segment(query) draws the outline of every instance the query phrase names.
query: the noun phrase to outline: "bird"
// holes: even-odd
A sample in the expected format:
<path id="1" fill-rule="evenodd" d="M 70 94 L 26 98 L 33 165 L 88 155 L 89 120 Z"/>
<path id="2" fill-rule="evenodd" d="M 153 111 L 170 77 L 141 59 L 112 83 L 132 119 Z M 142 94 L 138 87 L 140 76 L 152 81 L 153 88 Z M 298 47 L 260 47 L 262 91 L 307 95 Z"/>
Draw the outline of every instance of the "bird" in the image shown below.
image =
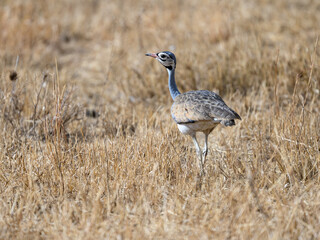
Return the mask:
<path id="1" fill-rule="evenodd" d="M 203 173 L 207 155 L 208 153 L 208 137 L 215 127 L 221 124 L 228 127 L 235 125 L 235 119 L 241 120 L 239 114 L 229 107 L 217 93 L 207 90 L 197 90 L 180 93 L 176 84 L 175 77 L 175 71 L 177 62 L 174 54 L 168 50 L 156 53 L 146 53 L 145 55 L 156 59 L 167 69 L 168 75 L 168 83 L 170 94 L 173 100 L 173 103 L 171 107 L 171 116 L 176 123 L 179 129 L 182 134 L 191 136 L 194 144 L 199 161 L 200 172 Z M 196 132 L 202 132 L 205 137 L 203 152 L 196 137 Z"/>

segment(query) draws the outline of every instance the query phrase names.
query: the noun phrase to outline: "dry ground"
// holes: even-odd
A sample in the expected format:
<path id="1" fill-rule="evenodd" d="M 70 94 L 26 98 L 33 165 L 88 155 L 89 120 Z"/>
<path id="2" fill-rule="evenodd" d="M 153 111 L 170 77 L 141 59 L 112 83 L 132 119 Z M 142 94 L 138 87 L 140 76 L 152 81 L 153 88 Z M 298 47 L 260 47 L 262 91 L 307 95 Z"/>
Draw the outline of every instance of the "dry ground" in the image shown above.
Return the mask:
<path id="1" fill-rule="evenodd" d="M 320 32 L 320 1 L 274 0 L 219 1 L 203 0 L 170 1 L 144 0 L 139 1 L 35 0 L 1 0 L 0 5 L 0 129 L 0 239 L 275 239 L 320 239 L 320 106 L 319 85 L 320 49 L 317 38 Z M 217 128 L 210 137 L 210 145 L 205 177 L 199 181 L 196 155 L 190 138 L 180 134 L 170 115 L 171 100 L 167 86 L 167 73 L 161 65 L 143 54 L 161 50 L 173 50 L 178 58 L 176 78 L 179 90 L 208 89 L 218 92 L 243 118 L 234 128 Z"/>

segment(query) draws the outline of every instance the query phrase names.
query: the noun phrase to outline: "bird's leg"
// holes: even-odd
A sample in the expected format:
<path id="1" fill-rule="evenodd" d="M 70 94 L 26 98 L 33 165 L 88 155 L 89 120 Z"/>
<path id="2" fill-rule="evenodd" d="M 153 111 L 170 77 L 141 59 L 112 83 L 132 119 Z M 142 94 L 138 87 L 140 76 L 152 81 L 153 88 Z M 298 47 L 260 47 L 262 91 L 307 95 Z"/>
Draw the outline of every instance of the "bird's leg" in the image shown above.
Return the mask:
<path id="1" fill-rule="evenodd" d="M 209 133 L 205 133 L 205 138 L 204 149 L 202 153 L 202 162 L 203 160 L 202 164 L 205 165 L 206 161 L 206 159 L 208 151 L 208 137 Z"/>
<path id="2" fill-rule="evenodd" d="M 196 138 L 196 136 L 192 136 L 192 139 L 196 149 L 196 152 L 199 158 L 201 159 L 202 158 L 201 153 L 201 149 L 198 142 Z"/>
<path id="3" fill-rule="evenodd" d="M 203 163 L 202 158 L 201 149 L 198 142 L 196 138 L 196 135 L 194 135 L 193 134 L 192 139 L 196 148 L 196 150 L 199 160 L 199 166 L 202 173 L 203 170 Z"/>

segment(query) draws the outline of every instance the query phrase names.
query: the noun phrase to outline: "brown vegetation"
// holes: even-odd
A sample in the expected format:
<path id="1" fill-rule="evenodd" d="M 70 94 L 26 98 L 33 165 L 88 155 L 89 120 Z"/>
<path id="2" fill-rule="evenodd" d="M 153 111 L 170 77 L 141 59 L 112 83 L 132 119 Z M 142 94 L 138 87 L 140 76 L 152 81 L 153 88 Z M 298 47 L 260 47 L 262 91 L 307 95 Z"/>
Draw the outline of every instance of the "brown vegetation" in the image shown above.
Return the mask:
<path id="1" fill-rule="evenodd" d="M 320 109 L 319 82 L 320 76 L 319 45 L 320 2 L 315 0 L 300 1 L 296 0 L 273 1 L 269 0 L 227 1 L 196 0 L 178 1 L 93 1 L 5 0 L 0 2 L 0 132 L 0 239 L 287 239 L 318 239 L 320 222 Z M 177 84 L 181 91 L 200 89 L 214 90 L 222 96 L 228 105 L 238 112 L 243 120 L 232 128 L 218 127 L 211 135 L 206 174 L 199 186 L 197 160 L 191 139 L 180 134 L 170 115 L 171 100 L 167 86 L 167 73 L 158 63 L 145 57 L 144 53 L 171 49 L 177 56 Z"/>

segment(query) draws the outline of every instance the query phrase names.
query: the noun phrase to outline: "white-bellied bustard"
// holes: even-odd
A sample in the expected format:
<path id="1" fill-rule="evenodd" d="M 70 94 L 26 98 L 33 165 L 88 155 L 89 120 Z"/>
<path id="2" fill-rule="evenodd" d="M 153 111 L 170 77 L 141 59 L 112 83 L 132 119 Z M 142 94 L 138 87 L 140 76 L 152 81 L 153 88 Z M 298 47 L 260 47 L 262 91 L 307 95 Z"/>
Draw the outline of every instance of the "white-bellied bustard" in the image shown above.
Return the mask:
<path id="1" fill-rule="evenodd" d="M 169 77 L 168 83 L 171 96 L 174 102 L 171 108 L 171 113 L 172 117 L 177 124 L 180 131 L 184 134 L 191 136 L 197 151 L 201 173 L 203 172 L 203 167 L 205 163 L 208 150 L 208 136 L 217 125 L 221 124 L 225 126 L 230 126 L 235 125 L 235 119 L 242 119 L 235 111 L 228 107 L 221 97 L 217 94 L 211 91 L 205 90 L 190 91 L 184 93 L 180 93 L 175 82 L 175 77 L 176 59 L 174 53 L 167 51 L 157 53 L 147 53 L 146 55 L 156 59 L 167 69 Z M 203 132 L 205 136 L 205 143 L 203 152 L 202 152 L 196 137 L 196 132 Z"/>

